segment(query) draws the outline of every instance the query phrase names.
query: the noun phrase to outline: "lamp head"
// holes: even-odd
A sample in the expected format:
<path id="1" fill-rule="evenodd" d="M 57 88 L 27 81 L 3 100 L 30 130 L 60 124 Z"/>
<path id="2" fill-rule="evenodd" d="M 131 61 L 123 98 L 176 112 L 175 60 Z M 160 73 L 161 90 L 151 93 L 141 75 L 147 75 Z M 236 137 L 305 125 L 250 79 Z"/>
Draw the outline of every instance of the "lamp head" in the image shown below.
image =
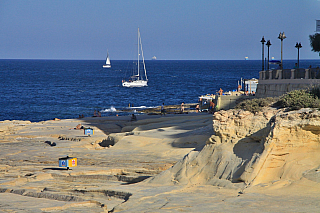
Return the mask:
<path id="1" fill-rule="evenodd" d="M 282 34 L 280 31 L 278 38 L 279 39 L 283 40 L 284 39 L 287 37 L 285 35 L 284 32 Z"/>
<path id="2" fill-rule="evenodd" d="M 282 39 L 282 35 L 280 31 L 278 38 L 278 39 Z"/>
<path id="3" fill-rule="evenodd" d="M 298 48 L 302 48 L 302 47 L 301 43 L 296 42 L 296 43 L 295 47 Z"/>
<path id="4" fill-rule="evenodd" d="M 266 44 L 268 47 L 272 45 L 269 39 Z"/>

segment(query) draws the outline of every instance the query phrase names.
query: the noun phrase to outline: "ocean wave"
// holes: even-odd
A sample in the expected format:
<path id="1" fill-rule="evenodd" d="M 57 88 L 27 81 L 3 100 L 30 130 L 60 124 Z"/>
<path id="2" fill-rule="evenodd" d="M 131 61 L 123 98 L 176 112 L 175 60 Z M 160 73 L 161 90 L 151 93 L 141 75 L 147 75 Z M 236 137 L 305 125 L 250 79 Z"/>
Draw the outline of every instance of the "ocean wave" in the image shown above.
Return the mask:
<path id="1" fill-rule="evenodd" d="M 138 106 L 136 107 L 127 107 L 127 109 L 147 109 L 158 108 L 155 106 L 149 106 L 151 107 L 143 106 Z"/>
<path id="2" fill-rule="evenodd" d="M 117 109 L 115 107 L 111 106 L 109 109 L 105 109 L 100 112 L 117 112 Z"/>

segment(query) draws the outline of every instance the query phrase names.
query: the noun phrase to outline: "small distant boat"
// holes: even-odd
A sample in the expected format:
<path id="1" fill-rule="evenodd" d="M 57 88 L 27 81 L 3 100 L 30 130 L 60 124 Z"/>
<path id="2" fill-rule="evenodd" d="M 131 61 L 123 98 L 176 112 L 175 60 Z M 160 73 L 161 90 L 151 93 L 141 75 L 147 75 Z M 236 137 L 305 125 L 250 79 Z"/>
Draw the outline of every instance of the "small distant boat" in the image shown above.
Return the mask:
<path id="1" fill-rule="evenodd" d="M 157 59 L 155 55 L 154 57 L 153 55 L 152 60 L 156 60 Z"/>
<path id="2" fill-rule="evenodd" d="M 110 59 L 107 51 L 107 55 L 106 62 L 103 66 L 103 68 L 111 68 L 111 64 Z"/>
<path id="3" fill-rule="evenodd" d="M 281 64 L 281 61 L 279 60 L 271 60 L 270 59 L 269 64 Z"/>
<path id="4" fill-rule="evenodd" d="M 131 76 L 129 80 L 122 80 L 122 86 L 125 87 L 141 87 L 148 86 L 147 83 L 148 82 L 146 70 L 144 58 L 142 46 L 140 32 L 138 27 L 138 53 L 137 68 L 137 72 L 135 75 Z M 142 61 L 144 73 L 145 79 L 140 73 L 140 52 L 141 50 Z"/>

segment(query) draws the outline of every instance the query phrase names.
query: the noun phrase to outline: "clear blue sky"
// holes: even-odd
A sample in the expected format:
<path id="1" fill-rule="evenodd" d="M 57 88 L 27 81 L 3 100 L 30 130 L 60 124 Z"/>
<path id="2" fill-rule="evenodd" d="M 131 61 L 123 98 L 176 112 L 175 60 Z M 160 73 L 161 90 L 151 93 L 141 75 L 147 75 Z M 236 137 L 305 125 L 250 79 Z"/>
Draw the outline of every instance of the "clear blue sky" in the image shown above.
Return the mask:
<path id="1" fill-rule="evenodd" d="M 111 60 L 133 59 L 133 52 L 136 51 L 137 28 L 140 27 L 145 58 L 150 59 L 155 55 L 158 59 L 167 60 L 212 60 L 243 59 L 247 56 L 251 59 L 261 59 L 262 46 L 260 42 L 262 35 L 271 40 L 270 55 L 280 60 L 280 41 L 277 37 L 280 31 L 285 33 L 287 37 L 284 41 L 283 54 L 283 59 L 297 59 L 296 42 L 301 42 L 303 46 L 300 50 L 300 59 L 320 59 L 319 54 L 312 52 L 309 42 L 309 35 L 315 33 L 315 20 L 320 19 L 320 0 L 143 0 L 21 0 L 0 0 L 0 59 L 104 59 L 108 48 Z"/>

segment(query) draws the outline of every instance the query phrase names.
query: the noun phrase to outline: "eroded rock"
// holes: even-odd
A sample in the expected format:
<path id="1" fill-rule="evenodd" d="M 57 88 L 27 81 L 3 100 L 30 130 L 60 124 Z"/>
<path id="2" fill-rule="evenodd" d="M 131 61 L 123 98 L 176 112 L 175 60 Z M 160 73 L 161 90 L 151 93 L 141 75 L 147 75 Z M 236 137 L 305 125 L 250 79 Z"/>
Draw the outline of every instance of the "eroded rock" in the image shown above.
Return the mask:
<path id="1" fill-rule="evenodd" d="M 157 176 L 150 179 L 149 183 L 172 184 L 209 184 L 230 187 L 238 187 L 242 188 L 263 183 L 267 184 L 276 181 L 284 181 L 289 182 L 297 180 L 303 177 L 304 172 L 314 168 L 318 168 L 320 164 L 320 156 L 315 153 L 320 153 L 320 112 L 316 110 L 305 109 L 297 111 L 287 112 L 270 108 L 255 114 L 241 110 L 217 111 L 213 116 L 213 127 L 215 134 L 208 139 L 205 147 L 199 152 L 193 151 L 171 168 Z"/>

